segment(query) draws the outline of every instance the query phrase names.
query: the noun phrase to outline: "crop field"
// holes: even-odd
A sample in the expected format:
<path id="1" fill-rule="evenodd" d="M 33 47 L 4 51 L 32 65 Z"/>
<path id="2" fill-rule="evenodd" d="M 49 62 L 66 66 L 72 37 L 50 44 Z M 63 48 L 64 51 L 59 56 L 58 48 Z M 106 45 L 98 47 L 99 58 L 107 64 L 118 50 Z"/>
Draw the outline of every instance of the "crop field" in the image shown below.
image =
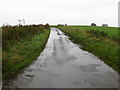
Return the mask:
<path id="1" fill-rule="evenodd" d="M 120 72 L 119 68 L 118 70 L 119 61 L 118 61 L 119 59 L 118 50 L 120 47 L 120 42 L 119 31 L 118 33 L 119 29 L 120 28 L 112 27 L 107 27 L 91 26 L 59 26 L 58 28 L 65 32 L 69 37 L 70 35 L 70 39 L 74 42 L 81 45 L 83 49 L 92 53 L 102 60 L 103 61 L 114 69 Z"/>
<path id="2" fill-rule="evenodd" d="M 20 70 L 21 70 L 25 67 L 29 65 L 33 60 L 37 60 L 36 59 L 42 51 L 43 50 L 49 36 L 50 30 L 49 26 L 45 25 L 44 26 L 34 25 L 30 25 L 26 26 L 3 26 L 2 29 L 2 46 L 3 44 L 2 51 L 2 64 L 3 80 L 7 80 L 12 78 L 16 76 Z"/>

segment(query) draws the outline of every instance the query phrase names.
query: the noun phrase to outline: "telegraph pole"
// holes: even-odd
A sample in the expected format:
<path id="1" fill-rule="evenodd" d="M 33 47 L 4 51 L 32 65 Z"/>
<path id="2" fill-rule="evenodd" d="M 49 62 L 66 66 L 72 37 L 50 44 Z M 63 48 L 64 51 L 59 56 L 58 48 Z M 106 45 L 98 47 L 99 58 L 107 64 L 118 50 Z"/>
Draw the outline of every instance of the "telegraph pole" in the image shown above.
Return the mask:
<path id="1" fill-rule="evenodd" d="M 25 19 L 23 19 L 23 23 L 25 27 Z"/>

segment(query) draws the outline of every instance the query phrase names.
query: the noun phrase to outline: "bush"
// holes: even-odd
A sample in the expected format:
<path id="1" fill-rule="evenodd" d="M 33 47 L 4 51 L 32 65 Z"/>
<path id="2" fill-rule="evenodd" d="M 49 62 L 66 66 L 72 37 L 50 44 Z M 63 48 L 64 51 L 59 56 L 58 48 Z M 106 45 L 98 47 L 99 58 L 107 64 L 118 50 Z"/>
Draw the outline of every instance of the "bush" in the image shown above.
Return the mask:
<path id="1" fill-rule="evenodd" d="M 29 38 L 30 40 L 31 37 L 44 31 L 44 30 L 49 28 L 49 25 L 40 26 L 38 25 L 27 25 L 25 26 L 3 26 L 2 29 L 2 41 L 3 49 L 5 49 L 7 45 L 11 42 L 13 43 L 15 41 L 20 41 L 21 38 Z"/>
<path id="2" fill-rule="evenodd" d="M 10 79 L 16 76 L 20 70 L 27 66 L 28 65 L 34 60 L 35 60 L 42 51 L 43 50 L 48 38 L 50 31 L 50 29 L 46 29 L 50 27 L 47 26 L 47 28 L 46 25 L 27 25 L 25 26 L 3 26 L 2 29 L 2 36 L 3 36 L 2 40 L 3 44 L 2 53 L 2 62 L 3 68 L 2 66 L 3 78 L 2 76 L 3 80 L 5 80 Z"/>

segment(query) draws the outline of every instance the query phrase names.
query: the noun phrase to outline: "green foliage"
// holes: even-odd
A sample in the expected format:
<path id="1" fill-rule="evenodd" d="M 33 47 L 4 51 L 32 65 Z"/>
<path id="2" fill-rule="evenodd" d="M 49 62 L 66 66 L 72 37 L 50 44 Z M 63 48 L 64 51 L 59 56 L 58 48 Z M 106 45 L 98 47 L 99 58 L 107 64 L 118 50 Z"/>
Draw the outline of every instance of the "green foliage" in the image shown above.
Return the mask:
<path id="1" fill-rule="evenodd" d="M 37 34 L 41 33 L 45 30 L 43 29 L 48 29 L 48 26 L 44 25 L 46 26 L 33 25 L 27 26 L 29 25 L 25 26 L 3 26 L 2 29 L 2 41 L 3 49 L 5 49 L 7 45 L 8 44 L 12 43 L 13 45 L 13 42 L 20 41 L 21 38 L 29 38 L 29 39 L 33 36 Z"/>
<path id="2" fill-rule="evenodd" d="M 108 33 L 102 31 L 92 30 L 87 30 L 86 32 L 91 34 L 95 37 L 97 38 L 104 37 L 108 37 Z"/>
<path id="3" fill-rule="evenodd" d="M 118 34 L 117 31 L 118 33 L 118 28 L 108 27 L 97 27 L 91 26 L 93 27 L 87 26 L 60 26 L 59 28 L 62 30 L 71 37 L 72 40 L 74 40 L 74 42 L 79 44 L 83 46 L 82 50 L 83 49 L 86 50 L 92 53 L 97 56 L 107 64 L 116 70 L 120 72 L 120 70 L 118 68 L 118 59 L 119 55 L 118 54 L 118 49 L 120 45 L 120 43 L 116 40 L 119 40 Z M 113 38 L 113 37 L 116 39 L 115 41 Z"/>
<path id="4" fill-rule="evenodd" d="M 42 51 L 43 50 L 48 38 L 50 31 L 48 27 L 44 26 L 31 25 L 29 26 L 16 26 L 10 27 L 12 26 L 7 26 L 3 27 L 2 32 L 3 30 L 3 46 L 4 44 L 2 51 L 2 62 L 3 66 L 2 68 L 3 74 L 3 80 L 6 80 L 12 78 L 17 75 L 18 72 L 22 69 L 28 65 L 39 56 L 39 55 Z"/>
<path id="5" fill-rule="evenodd" d="M 94 26 L 71 26 L 75 28 L 76 28 L 80 29 L 79 28 L 83 30 L 93 30 L 102 32 L 102 31 L 108 34 L 109 37 L 114 38 L 120 39 L 120 38 L 118 34 L 120 32 L 118 32 L 120 28 L 116 27 L 108 27 Z"/>

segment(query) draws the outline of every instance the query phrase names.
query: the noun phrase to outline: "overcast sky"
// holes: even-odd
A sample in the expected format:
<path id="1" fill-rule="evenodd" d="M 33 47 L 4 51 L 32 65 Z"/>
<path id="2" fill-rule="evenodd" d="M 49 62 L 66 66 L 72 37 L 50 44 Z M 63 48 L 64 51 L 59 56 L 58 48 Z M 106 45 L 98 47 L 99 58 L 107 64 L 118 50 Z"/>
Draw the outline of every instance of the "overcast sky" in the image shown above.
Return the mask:
<path id="1" fill-rule="evenodd" d="M 4 24 L 5 23 L 12 24 L 10 25 L 18 24 L 18 19 L 22 19 L 24 18 L 26 22 L 26 24 L 38 24 L 43 23 L 43 24 L 47 23 L 52 24 L 56 24 L 60 23 L 63 24 L 65 23 L 69 25 L 90 25 L 92 22 L 96 24 L 101 26 L 104 23 L 109 25 L 110 26 L 118 26 L 118 1 L 120 0 L 0 0 L 0 8 L 2 12 L 0 15 L 0 25 Z"/>

